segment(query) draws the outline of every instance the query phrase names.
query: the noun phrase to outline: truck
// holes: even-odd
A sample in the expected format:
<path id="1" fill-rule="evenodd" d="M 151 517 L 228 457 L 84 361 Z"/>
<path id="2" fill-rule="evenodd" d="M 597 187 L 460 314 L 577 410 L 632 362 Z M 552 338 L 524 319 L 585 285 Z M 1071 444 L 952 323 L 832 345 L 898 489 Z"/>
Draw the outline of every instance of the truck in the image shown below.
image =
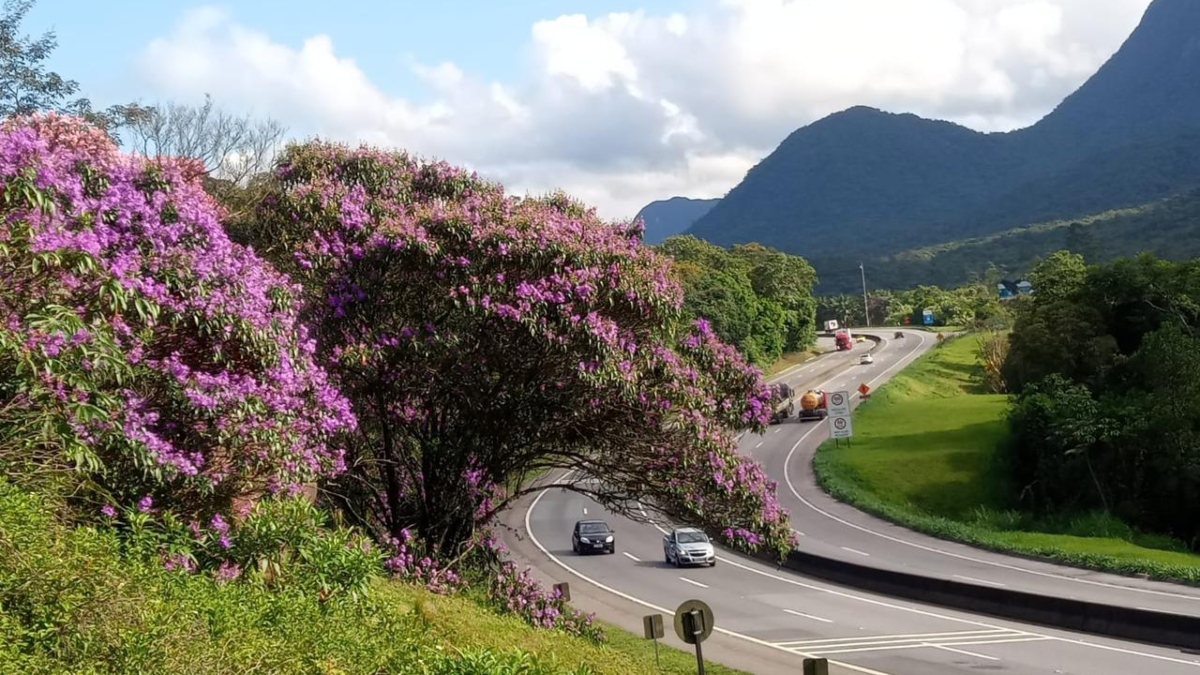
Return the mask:
<path id="1" fill-rule="evenodd" d="M 839 329 L 839 324 L 837 320 L 831 320 L 824 321 L 823 327 L 826 334 L 831 336 Z"/>
<path id="2" fill-rule="evenodd" d="M 848 330 L 842 329 L 835 334 L 835 343 L 837 351 L 853 350 L 853 344 L 852 337 Z"/>
<path id="3" fill-rule="evenodd" d="M 825 391 L 819 390 L 808 390 L 800 398 L 800 409 L 798 417 L 801 421 L 825 419 L 828 415 L 828 397 Z"/>
<path id="4" fill-rule="evenodd" d="M 785 383 L 778 383 L 771 386 L 773 397 L 772 401 L 773 411 L 771 423 L 776 424 L 794 415 L 795 409 L 794 391 L 790 386 Z"/>

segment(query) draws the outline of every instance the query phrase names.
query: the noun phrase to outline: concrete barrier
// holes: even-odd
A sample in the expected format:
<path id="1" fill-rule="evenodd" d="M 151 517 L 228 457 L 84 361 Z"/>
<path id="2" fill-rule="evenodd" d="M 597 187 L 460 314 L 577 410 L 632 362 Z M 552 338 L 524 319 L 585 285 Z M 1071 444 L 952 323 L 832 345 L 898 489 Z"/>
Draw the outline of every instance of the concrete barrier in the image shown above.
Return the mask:
<path id="1" fill-rule="evenodd" d="M 895 597 L 1056 628 L 1181 649 L 1200 650 L 1200 617 L 1169 613 L 1048 596 L 884 569 L 824 557 L 801 551 L 791 551 L 782 567 L 801 574 L 839 584 Z M 752 556 L 776 565 L 776 560 L 767 556 Z"/>

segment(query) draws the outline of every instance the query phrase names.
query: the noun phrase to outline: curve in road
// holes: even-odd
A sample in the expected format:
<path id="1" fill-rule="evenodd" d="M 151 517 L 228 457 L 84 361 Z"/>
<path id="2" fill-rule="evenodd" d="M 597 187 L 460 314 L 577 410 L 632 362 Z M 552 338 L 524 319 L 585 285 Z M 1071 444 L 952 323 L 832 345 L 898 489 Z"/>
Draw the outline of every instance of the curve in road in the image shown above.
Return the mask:
<path id="1" fill-rule="evenodd" d="M 544 559 L 597 588 L 668 615 L 677 603 L 692 596 L 701 597 L 715 609 L 719 632 L 800 658 L 806 655 L 826 656 L 844 671 L 876 675 L 932 675 L 982 669 L 1001 669 L 1018 673 L 1118 673 L 1147 668 L 1156 673 L 1199 673 L 1200 663 L 1175 651 L 1100 638 L 1081 639 L 1079 635 L 929 607 L 813 581 L 722 550 L 716 569 L 676 570 L 661 562 L 661 526 L 638 523 L 606 513 L 598 504 L 565 489 L 539 492 L 524 514 L 524 528 Z M 807 442 L 815 449 L 827 425 L 782 424 L 772 427 L 767 434 L 742 439 L 750 454 L 782 457 L 783 469 L 792 464 L 786 459 Z M 570 554 L 569 534 L 573 520 L 601 515 L 617 526 L 619 550 L 612 556 L 562 558 Z M 861 366 L 859 372 L 877 382 L 926 351 L 930 338 L 918 333 L 908 333 L 918 338 L 903 348 L 891 350 L 886 339 L 880 341 L 874 366 Z M 808 549 L 814 540 L 855 558 L 884 558 L 839 542 L 836 530 L 805 531 L 801 546 Z M 822 508 L 821 519 L 870 537 L 846 519 Z M 825 366 L 812 363 L 785 375 L 784 379 L 813 381 L 811 373 Z M 846 374 L 840 373 L 819 384 L 846 383 Z M 862 352 L 858 350 L 830 357 L 845 360 Z M 810 504 L 794 487 L 793 496 Z"/>
<path id="2" fill-rule="evenodd" d="M 748 436 L 741 441 L 741 451 L 762 462 L 768 474 L 788 489 L 780 491 L 780 499 L 803 535 L 801 547 L 812 554 L 886 569 L 1044 595 L 1170 613 L 1193 615 L 1200 611 L 1200 588 L 1104 573 L 984 550 L 918 533 L 870 515 L 834 499 L 819 488 L 812 470 L 812 459 L 819 445 L 828 438 L 827 426 L 822 424 L 797 435 Z M 881 341 L 879 362 L 895 361 L 891 368 L 908 362 L 928 349 L 930 339 L 919 333 L 908 333 L 919 338 L 916 345 L 909 344 L 890 357 L 883 355 L 892 350 L 886 338 Z M 855 391 L 851 401 L 856 407 L 860 401 Z"/>

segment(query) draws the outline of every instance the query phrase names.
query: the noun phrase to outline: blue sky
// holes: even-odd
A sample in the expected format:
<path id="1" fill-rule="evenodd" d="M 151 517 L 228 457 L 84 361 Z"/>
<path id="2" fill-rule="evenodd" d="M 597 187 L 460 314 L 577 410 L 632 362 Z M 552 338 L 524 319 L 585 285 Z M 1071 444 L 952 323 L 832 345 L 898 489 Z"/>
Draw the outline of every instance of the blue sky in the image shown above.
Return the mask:
<path id="1" fill-rule="evenodd" d="M 505 2 L 436 2 L 349 0 L 245 0 L 241 2 L 199 2 L 168 0 L 39 0 L 26 18 L 26 32 L 37 36 L 47 29 L 56 30 L 59 46 L 50 62 L 53 70 L 80 82 L 84 94 L 105 105 L 143 96 L 154 97 L 129 72 L 130 63 L 151 40 L 168 34 L 190 9 L 206 6 L 225 8 L 240 24 L 269 33 L 276 41 L 295 46 L 316 33 L 328 34 L 343 55 L 352 57 L 377 85 L 395 95 L 418 100 L 428 99 L 428 89 L 404 67 L 404 58 L 410 55 L 427 64 L 452 61 L 465 71 L 493 80 L 508 81 L 520 72 L 527 55 L 531 26 L 538 21 L 581 10 L 593 15 L 641 10 L 665 15 L 697 3 L 680 0 L 634 0 L 586 3 L 586 8 L 559 0 L 509 0 Z"/>
<path id="2" fill-rule="evenodd" d="M 53 27 L 60 43 L 48 66 L 81 84 L 83 94 L 100 106 L 129 102 L 199 101 L 206 92 L 225 110 L 272 116 L 297 135 L 400 148 L 469 167 L 517 192 L 563 189 L 598 207 L 604 217 L 629 218 L 648 202 L 673 196 L 721 197 L 793 130 L 855 104 L 949 120 L 986 132 L 1031 125 L 1083 82 L 1126 38 L 1151 0 L 609 0 L 581 4 L 540 0 L 375 1 L 255 0 L 208 2 L 193 0 L 38 0 L 23 26 L 33 36 Z M 443 62 L 455 67 L 428 72 Z M 190 16 L 192 31 L 180 26 Z"/>

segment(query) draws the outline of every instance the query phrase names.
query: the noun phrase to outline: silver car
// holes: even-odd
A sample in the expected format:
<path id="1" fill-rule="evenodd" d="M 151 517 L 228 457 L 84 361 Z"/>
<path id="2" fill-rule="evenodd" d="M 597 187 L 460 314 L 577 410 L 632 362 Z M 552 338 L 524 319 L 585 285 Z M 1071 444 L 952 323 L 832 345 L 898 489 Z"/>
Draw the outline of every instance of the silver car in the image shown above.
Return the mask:
<path id="1" fill-rule="evenodd" d="M 711 567 L 715 566 L 716 562 L 714 547 L 709 538 L 704 532 L 696 528 L 685 527 L 675 529 L 663 538 L 663 546 L 665 562 L 678 567 L 686 565 L 701 565 L 706 564 Z"/>

